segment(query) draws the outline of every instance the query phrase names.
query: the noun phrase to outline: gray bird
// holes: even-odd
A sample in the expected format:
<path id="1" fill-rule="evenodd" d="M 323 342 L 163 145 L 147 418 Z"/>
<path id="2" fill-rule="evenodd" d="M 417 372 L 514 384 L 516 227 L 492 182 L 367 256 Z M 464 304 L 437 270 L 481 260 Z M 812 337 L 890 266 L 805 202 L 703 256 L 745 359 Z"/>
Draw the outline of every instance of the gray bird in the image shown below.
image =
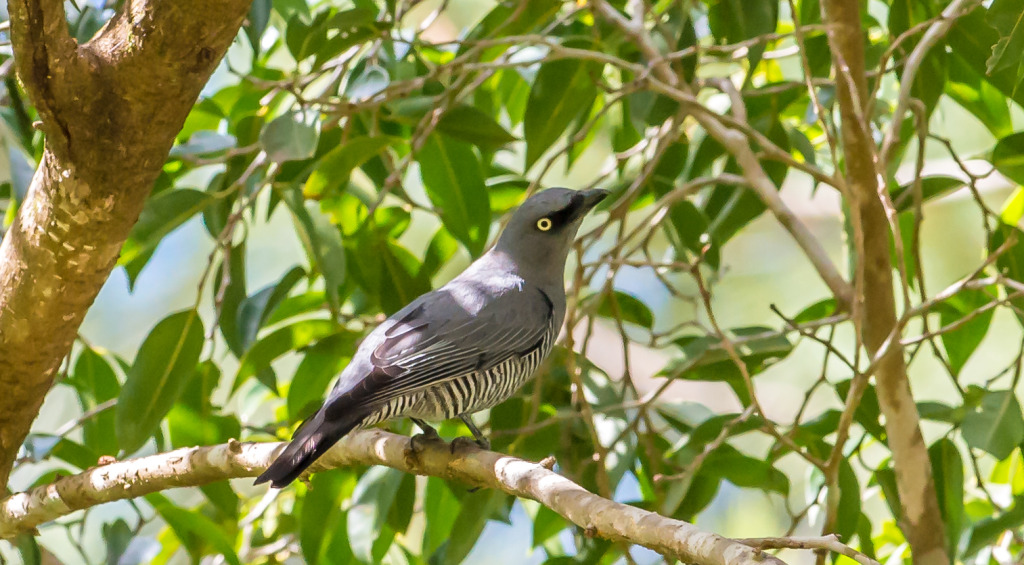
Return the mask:
<path id="1" fill-rule="evenodd" d="M 297 430 L 291 442 L 254 484 L 270 481 L 276 489 L 287 485 L 348 432 L 396 417 L 408 417 L 430 437 L 437 432 L 423 421 L 462 418 L 482 448 L 490 445 L 467 415 L 496 405 L 511 397 L 532 374 L 551 350 L 565 316 L 564 270 L 567 256 L 584 215 L 609 194 L 599 189 L 584 191 L 554 188 L 539 192 L 525 201 L 514 213 L 494 247 L 444 286 L 417 298 L 368 334 L 319 410 Z"/>

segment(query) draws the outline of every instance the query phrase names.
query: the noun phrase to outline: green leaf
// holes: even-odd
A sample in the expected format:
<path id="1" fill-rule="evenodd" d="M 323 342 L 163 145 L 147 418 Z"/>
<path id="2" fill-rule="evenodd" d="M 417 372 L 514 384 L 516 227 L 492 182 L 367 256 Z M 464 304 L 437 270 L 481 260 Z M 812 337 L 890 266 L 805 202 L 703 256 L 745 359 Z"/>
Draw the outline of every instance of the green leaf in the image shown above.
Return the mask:
<path id="1" fill-rule="evenodd" d="M 570 127 L 573 122 L 583 113 L 589 111 L 597 94 L 596 83 L 603 72 L 603 65 L 592 61 L 581 61 L 577 59 L 563 59 L 543 63 L 530 90 L 525 113 L 524 130 L 527 147 L 524 171 L 528 170 Z"/>
<path id="2" fill-rule="evenodd" d="M 152 436 L 177 399 L 194 371 L 203 348 L 204 334 L 202 322 L 195 310 L 187 310 L 169 316 L 156 325 L 140 347 L 134 362 L 129 370 L 116 407 L 116 428 L 118 444 L 125 453 L 134 453 Z"/>
<path id="3" fill-rule="evenodd" d="M 903 515 L 902 504 L 899 496 L 895 473 L 891 466 L 891 460 L 888 460 L 873 473 L 873 479 L 880 487 L 887 506 L 889 507 L 890 513 L 894 517 Z"/>
<path id="4" fill-rule="evenodd" d="M 1013 122 L 1010 116 L 1007 97 L 980 74 L 975 71 L 958 50 L 954 50 L 948 55 L 949 67 L 945 93 L 953 100 L 980 120 L 996 138 L 1000 138 L 1012 133 Z"/>
<path id="5" fill-rule="evenodd" d="M 955 177 L 943 176 L 933 176 L 921 178 L 921 198 L 923 202 L 942 196 L 965 185 L 964 181 Z M 891 192 L 891 197 L 898 212 L 905 212 L 914 208 L 914 183 L 910 182 L 900 186 Z"/>
<path id="6" fill-rule="evenodd" d="M 308 159 L 314 155 L 319 137 L 319 128 L 315 125 L 309 125 L 298 120 L 298 115 L 288 114 L 276 118 L 264 126 L 259 139 L 260 145 L 270 160 L 277 162 Z"/>
<path id="7" fill-rule="evenodd" d="M 310 319 L 299 321 L 278 329 L 256 342 L 246 353 L 242 359 L 232 387 L 232 393 L 245 381 L 260 372 L 270 367 L 271 362 L 289 352 L 298 350 L 335 332 L 335 326 L 332 321 L 321 319 Z"/>
<path id="8" fill-rule="evenodd" d="M 490 220 L 490 204 L 479 160 L 469 145 L 439 134 L 433 134 L 428 137 L 417 157 L 426 191 L 432 202 L 438 209 L 441 219 L 445 226 L 458 240 L 464 244 L 473 256 L 481 255 L 489 234 Z"/>
<path id="9" fill-rule="evenodd" d="M 955 554 L 962 531 L 969 522 L 964 508 L 964 497 L 965 491 L 963 462 L 959 452 L 954 442 L 946 437 L 934 443 L 928 450 L 940 508 L 946 532 L 948 549 Z"/>
<path id="10" fill-rule="evenodd" d="M 214 200 L 208 193 L 192 189 L 178 189 L 164 191 L 148 199 L 144 208 L 123 247 L 117 264 L 124 266 L 154 250 L 162 238 L 193 216 L 200 212 Z"/>
<path id="11" fill-rule="evenodd" d="M 540 546 L 569 526 L 568 522 L 562 516 L 545 506 L 541 505 L 538 509 L 537 514 L 533 519 L 532 542 L 534 548 Z"/>
<path id="12" fill-rule="evenodd" d="M 688 200 L 682 200 L 672 205 L 668 213 L 668 224 L 674 232 L 670 238 L 677 252 L 677 257 L 683 260 L 693 260 L 703 257 L 711 267 L 717 269 L 720 263 L 719 252 L 719 247 L 713 244 L 709 231 L 708 220 L 704 213 Z"/>
<path id="13" fill-rule="evenodd" d="M 264 32 L 268 25 L 273 4 L 272 0 L 254 0 L 252 4 L 244 27 L 246 35 L 255 54 L 260 53 L 260 42 Z"/>
<path id="14" fill-rule="evenodd" d="M 238 521 L 239 517 L 238 512 L 241 499 L 235 492 L 228 481 L 220 481 L 201 486 L 200 489 L 213 506 L 218 512 L 221 518 L 234 521 Z"/>
<path id="15" fill-rule="evenodd" d="M 719 340 L 711 336 L 683 337 L 674 342 L 680 347 L 682 356 L 670 362 L 662 371 L 662 375 L 690 380 L 729 381 L 739 377 L 738 369 L 726 350 L 719 345 Z M 786 357 L 793 349 L 792 343 L 783 335 L 773 335 L 773 329 L 764 327 L 732 328 L 733 339 L 743 338 L 742 342 L 734 344 L 738 355 L 746 364 L 752 376 L 760 371 L 768 362 Z M 755 337 L 766 333 L 766 338 Z"/>
<path id="16" fill-rule="evenodd" d="M 427 480 L 424 498 L 424 512 L 425 524 L 423 538 L 423 555 L 433 555 L 450 536 L 454 524 L 460 513 L 461 504 L 444 480 L 432 477 Z"/>
<path id="17" fill-rule="evenodd" d="M 437 125 L 437 130 L 454 138 L 474 144 L 484 150 L 496 150 L 517 139 L 494 120 L 491 116 L 472 106 L 461 104 L 451 108 L 443 114 Z"/>
<path id="18" fill-rule="evenodd" d="M 462 507 L 451 530 L 451 535 L 430 560 L 445 565 L 456 565 L 463 562 L 478 540 L 488 520 L 494 511 L 503 505 L 508 495 L 500 491 L 490 490 L 483 490 L 465 496 L 462 501 Z"/>
<path id="19" fill-rule="evenodd" d="M 1024 187 L 1017 187 L 1004 203 L 1000 215 L 1000 219 L 1006 224 L 1012 226 L 1016 226 L 1024 215 Z"/>
<path id="20" fill-rule="evenodd" d="M 238 325 L 239 318 L 238 314 L 240 306 L 247 299 L 246 269 L 246 246 L 244 240 L 237 245 L 231 247 L 226 250 L 227 256 L 215 269 L 214 284 L 211 290 L 215 301 L 219 299 L 220 303 L 218 321 L 218 326 L 227 346 L 236 357 L 240 358 L 244 353 L 242 338 Z M 226 274 L 223 263 L 224 260 L 228 261 Z"/>
<path id="21" fill-rule="evenodd" d="M 701 472 L 722 478 L 737 486 L 752 488 L 788 495 L 790 486 L 789 480 L 783 472 L 773 467 L 771 463 L 764 460 L 751 457 L 742 453 L 728 444 L 723 444 L 714 450 L 704 461 L 701 467 Z"/>
<path id="22" fill-rule="evenodd" d="M 201 413 L 178 402 L 171 410 L 167 416 L 170 442 L 174 448 L 219 444 L 240 436 L 241 430 L 238 418 L 230 416 Z"/>
<path id="23" fill-rule="evenodd" d="M 988 246 L 988 252 L 992 254 L 1012 238 L 1016 238 L 1013 244 L 996 258 L 996 266 L 1003 275 L 1017 282 L 1024 282 L 1024 234 L 1019 229 L 1002 223 L 993 230 Z M 1010 301 L 1015 307 L 1014 312 L 1020 322 L 1024 324 L 1024 316 L 1020 312 L 1024 307 L 1024 298 L 1018 297 Z M 1006 295 L 1012 295 L 1017 291 L 1011 287 L 1005 287 Z"/>
<path id="24" fill-rule="evenodd" d="M 972 525 L 968 539 L 967 546 L 961 556 L 965 562 L 983 549 L 996 543 L 999 538 L 1009 530 L 1018 530 L 1024 523 L 1024 495 L 1014 496 L 1014 503 L 1011 509 L 995 517 L 982 519 Z"/>
<path id="25" fill-rule="evenodd" d="M 310 565 L 341 563 L 351 563 L 353 559 L 347 532 L 347 526 L 349 514 L 340 510 L 349 499 L 356 482 L 356 475 L 339 470 L 330 472 L 314 474 L 310 480 L 310 489 L 302 499 L 302 507 L 298 517 L 300 522 L 299 541 L 304 561 Z"/>
<path id="26" fill-rule="evenodd" d="M 404 533 L 408 530 L 417 502 L 416 489 L 416 475 L 404 472 L 395 497 L 395 501 L 392 505 L 387 517 L 387 523 L 396 533 Z"/>
<path id="27" fill-rule="evenodd" d="M 987 290 L 979 289 L 964 289 L 940 304 L 940 322 L 943 327 L 959 322 L 968 316 L 972 316 L 956 329 L 942 333 L 940 337 L 955 375 L 959 375 L 967 361 L 984 339 L 989 328 L 994 313 L 993 309 L 978 312 L 982 307 L 995 299 L 995 287 Z"/>
<path id="28" fill-rule="evenodd" d="M 119 559 L 124 553 L 132 539 L 134 537 L 131 529 L 125 521 L 120 518 L 111 523 L 104 523 L 102 527 L 102 532 L 106 547 L 106 561 L 107 565 L 119 565 Z"/>
<path id="29" fill-rule="evenodd" d="M 839 499 L 835 532 L 841 539 L 847 539 L 854 534 L 857 528 L 861 514 L 861 493 L 858 479 L 848 459 L 842 459 L 839 468 Z"/>
<path id="30" fill-rule="evenodd" d="M 374 65 L 368 65 L 360 72 L 355 73 L 350 80 L 345 90 L 345 94 L 349 99 L 356 100 L 368 99 L 387 88 L 391 81 L 390 75 L 386 69 L 380 66 Z"/>
<path id="31" fill-rule="evenodd" d="M 237 139 L 233 136 L 228 134 L 224 134 L 209 130 L 199 130 L 192 135 L 187 142 L 173 146 L 168 154 L 172 157 L 192 157 L 207 156 L 234 148 L 237 144 Z"/>
<path id="32" fill-rule="evenodd" d="M 876 438 L 881 439 L 885 438 L 885 430 L 881 423 L 881 411 L 877 393 L 874 387 L 869 386 L 864 389 L 860 400 L 854 412 L 854 418 L 865 430 Z M 840 402 L 846 403 L 851 386 L 851 378 L 836 383 L 834 389 Z"/>
<path id="33" fill-rule="evenodd" d="M 292 212 L 298 228 L 298 235 L 313 268 L 323 274 L 325 281 L 325 289 L 333 315 L 340 311 L 339 287 L 343 284 L 346 273 L 346 256 L 338 228 L 312 203 L 307 205 L 296 190 L 284 193 L 282 198 Z"/>
<path id="34" fill-rule="evenodd" d="M 358 335 L 351 332 L 339 332 L 322 339 L 307 350 L 294 375 L 288 389 L 287 402 L 289 418 L 292 422 L 297 422 L 309 416 L 318 406 L 324 396 L 330 381 L 344 369 L 354 352 Z"/>
<path id="35" fill-rule="evenodd" d="M 999 172 L 1019 184 L 1024 184 L 1024 132 L 1017 132 L 1001 138 L 993 149 L 991 161 Z"/>
<path id="36" fill-rule="evenodd" d="M 85 348 L 79 355 L 72 372 L 67 382 L 76 389 L 83 412 L 94 410 L 101 404 L 117 397 L 121 387 L 112 368 L 102 356 L 91 348 Z M 114 409 L 107 409 L 83 421 L 83 443 L 98 455 L 114 455 L 118 448 L 116 432 L 115 413 Z"/>
<path id="37" fill-rule="evenodd" d="M 1005 459 L 1024 439 L 1024 417 L 1017 399 L 1013 391 L 984 391 L 979 405 L 974 407 L 965 415 L 961 429 L 964 439 L 970 447 L 983 450 L 1000 460 Z"/>
<path id="38" fill-rule="evenodd" d="M 436 231 L 424 255 L 424 259 L 419 271 L 417 274 L 417 278 L 429 281 L 455 254 L 458 250 L 458 241 L 446 230 L 442 228 Z"/>
<path id="39" fill-rule="evenodd" d="M 242 350 L 246 350 L 255 342 L 258 332 L 265 324 L 268 317 L 287 296 L 290 291 L 306 274 L 302 268 L 295 267 L 287 272 L 278 283 L 268 286 L 242 301 L 239 305 L 237 311 L 237 324 Z"/>
<path id="40" fill-rule="evenodd" d="M 385 467 L 375 466 L 366 471 L 360 479 L 352 495 L 352 506 L 348 512 L 347 531 L 352 551 L 356 558 L 364 562 L 374 562 L 373 550 L 376 539 L 383 535 L 382 528 L 393 503 L 404 475 L 401 471 Z"/>
<path id="41" fill-rule="evenodd" d="M 710 4 L 708 11 L 708 20 L 713 37 L 719 42 L 734 43 L 774 32 L 777 24 L 779 3 L 772 0 L 721 0 Z M 750 66 L 751 70 L 759 63 L 764 52 L 765 44 L 760 43 L 752 46 L 749 51 Z"/>
<path id="42" fill-rule="evenodd" d="M 650 329 L 654 328 L 654 317 L 647 305 L 637 298 L 623 291 L 614 290 L 609 294 L 601 293 L 602 300 L 597 310 L 598 316 L 629 322 Z"/>
<path id="43" fill-rule="evenodd" d="M 207 545 L 220 555 L 231 565 L 241 565 L 233 544 L 224 531 L 218 524 L 199 512 L 187 510 L 174 505 L 170 500 L 160 493 L 153 493 L 145 496 L 146 501 L 151 505 L 170 527 L 178 538 L 188 549 L 194 560 L 198 562 L 199 557 L 206 554 L 204 545 Z"/>
<path id="44" fill-rule="evenodd" d="M 1006 69 L 1016 70 L 1018 79 L 1021 77 L 1021 64 L 1020 55 L 1024 50 L 1024 0 L 994 0 L 989 7 L 986 18 L 989 24 L 998 30 L 1000 38 L 992 49 L 992 54 L 987 63 L 987 72 L 991 74 Z"/>
<path id="45" fill-rule="evenodd" d="M 377 137 L 359 137 L 349 140 L 345 144 L 333 149 L 321 158 L 303 187 L 303 196 L 312 199 L 319 199 L 334 195 L 347 186 L 352 171 L 373 157 L 379 154 L 395 140 L 385 136 Z"/>

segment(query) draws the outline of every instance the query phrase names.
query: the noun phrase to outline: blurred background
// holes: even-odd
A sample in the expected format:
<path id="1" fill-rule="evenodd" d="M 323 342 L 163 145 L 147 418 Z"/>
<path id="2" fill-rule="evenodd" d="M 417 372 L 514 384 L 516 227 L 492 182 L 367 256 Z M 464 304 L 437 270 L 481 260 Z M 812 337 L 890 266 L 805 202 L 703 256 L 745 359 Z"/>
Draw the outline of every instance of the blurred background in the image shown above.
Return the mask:
<path id="1" fill-rule="evenodd" d="M 81 327 L 83 344 L 127 360 L 133 359 L 151 329 L 171 312 L 197 307 L 208 328 L 216 318 L 213 293 L 196 296 L 218 247 L 198 214 L 165 235 L 131 285 L 125 268 L 116 268 Z M 798 245 L 770 214 L 759 214 L 717 249 L 720 265 L 700 267 L 709 286 L 712 310 L 721 328 L 784 328 L 786 323 L 772 308 L 791 318 L 831 295 Z M 650 267 L 642 265 L 615 269 L 613 287 L 640 300 L 654 317 L 648 332 L 632 326 L 624 330 L 633 338 L 626 346 L 615 320 L 599 319 L 572 329 L 574 346 L 614 383 L 630 378 L 641 398 L 667 384 L 662 370 L 680 355 L 676 347 L 651 346 L 646 336 L 691 324 L 710 325 L 694 277 L 684 269 L 664 271 L 674 291 Z M 820 473 L 791 453 L 773 463 L 789 479 L 788 494 L 722 481 L 709 503 L 692 517 L 698 527 L 732 537 L 776 536 L 792 528 L 795 535 L 817 535 L 825 518 L 817 505 L 793 523 L 793 511 L 820 497 Z M 984 217 L 967 185 L 924 203 L 919 244 L 922 285 L 931 294 L 978 270 L 989 248 Z M 819 378 L 835 383 L 852 377 L 841 363 L 824 364 L 821 344 L 790 334 L 793 351 L 768 362 L 756 380 L 756 390 L 766 416 L 781 426 L 789 425 L 806 403 L 804 421 L 844 405 L 830 387 L 814 388 Z M 1017 185 L 993 171 L 989 153 L 998 140 L 988 127 L 952 99 L 939 98 L 927 122 L 932 135 L 948 139 L 953 150 L 981 179 L 975 185 L 982 201 L 991 209 L 1002 210 Z M 268 218 L 258 213 L 245 220 L 244 274 L 248 295 L 275 283 L 296 266 L 307 267 L 306 251 L 292 213 L 279 205 Z M 843 206 L 838 193 L 797 170 L 789 170 L 781 189 L 783 200 L 805 222 L 833 262 L 848 276 L 850 260 Z M 616 195 L 629 183 L 607 175 L 622 163 L 614 121 L 597 123 L 585 149 L 570 164 L 559 154 L 541 176 L 536 167 L 525 171 L 522 179 L 544 186 L 584 187 L 618 182 Z M 515 502 L 508 523 L 490 520 L 464 563 L 542 563 L 554 556 L 546 545 L 535 547 L 537 504 Z M 120 516 L 131 525 L 153 518 L 155 512 L 144 504 L 117 502 L 90 510 L 71 544 L 64 528 L 42 527 L 39 541 L 66 563 L 103 562 L 110 541 L 103 528 Z M 425 0 L 410 7 L 395 35 L 416 31 L 416 41 L 440 44 L 465 38 L 498 4 L 473 0 Z M 680 378 L 658 393 L 659 409 L 694 427 L 713 415 L 741 413 L 743 403 L 725 380 Z M 960 386 L 983 386 L 1015 362 L 1023 338 L 1014 312 L 1001 307 L 959 377 Z M 222 384 L 212 395 L 252 439 L 271 439 L 266 431 L 282 421 L 282 399 L 251 379 L 236 394 Z M 432 200 L 413 161 L 401 177 L 402 198 L 423 207 L 412 210 L 410 226 L 396 240 L 420 259 L 442 222 L 428 211 Z M 858 451 L 862 509 L 876 520 L 875 536 L 900 546 L 899 532 L 876 525 L 891 519 L 881 487 L 872 483 L 869 468 L 882 465 L 889 452 L 862 436 Z M 959 393 L 930 349 L 920 348 L 911 365 L 912 386 L 918 401 L 948 401 Z M 42 437 L 61 429 L 83 412 L 75 387 L 58 385 L 49 394 L 33 430 Z M 204 92 L 208 98 L 245 80 L 254 68 L 253 48 L 239 37 Z M 622 231 L 600 228 L 610 220 L 607 207 L 589 219 L 580 233 L 594 236 L 584 249 L 583 261 L 598 261 Z M 923 176 L 965 177 L 944 143 L 931 139 L 925 147 Z M 165 523 L 153 519 L 132 540 L 129 554 L 142 563 L 161 555 Z M 776 62 L 773 72 L 800 80 L 800 65 L 789 33 L 768 47 L 765 59 Z M 205 190 L 225 168 L 223 161 L 203 164 L 193 160 L 172 185 Z M 34 164 L 8 137 L 0 175 L 16 185 Z M 245 478 L 231 483 L 251 514 L 280 502 Z M 287 55 L 272 24 L 260 41 L 267 50 L 257 64 L 262 68 L 284 67 Z M 46 469 L 63 466 L 47 460 L 19 466 L 10 483 L 17 491 L 30 487 Z M 731 438 L 729 444 L 754 458 L 765 457 L 773 442 L 769 436 L 748 434 Z M 696 2 L 687 8 L 697 37 L 710 44 L 715 40 L 707 6 Z M 635 502 L 651 496 L 631 471 L 614 488 L 616 501 Z M 522 172 L 526 144 L 512 143 L 493 156 L 495 163 Z M 472 258 L 462 246 L 431 280 L 436 287 L 461 270 Z M 301 349 L 278 357 L 272 366 L 280 381 L 287 382 L 306 354 Z M 651 239 L 649 252 L 655 259 L 682 260 L 667 235 L 658 231 Z M 634 201 L 623 225 L 634 228 L 656 211 L 656 201 Z M 234 375 L 240 364 L 216 336 L 215 361 L 224 375 Z M 707 64 L 708 75 L 738 76 L 749 70 L 738 60 Z M 918 148 L 910 143 L 896 178 L 901 184 L 913 180 Z M 204 496 L 196 490 L 177 490 L 165 494 L 183 508 L 201 504 Z M 835 326 L 835 346 L 853 357 L 853 331 L 849 324 Z M 607 269 L 598 271 L 574 297 L 603 292 Z M 91 7 L 97 22 L 110 15 L 110 3 L 79 0 L 79 13 Z M 996 501 L 1010 505 L 1016 490 L 1011 484 L 993 484 L 989 490 Z M 926 421 L 924 431 L 928 444 L 949 434 L 949 424 Z M 881 80 L 879 99 L 892 101 L 900 84 L 891 73 Z M 865 5 L 877 23 L 890 20 L 888 3 L 873 0 Z M 720 92 L 701 92 L 702 102 L 726 112 L 728 97 Z M 628 558 L 637 563 L 660 563 L 660 555 L 635 547 Z M 576 554 L 572 529 L 561 529 L 557 541 L 569 556 Z M 788 2 L 780 3 L 779 30 L 792 30 Z M 813 563 L 812 552 L 783 552 L 790 563 Z M 264 210 L 275 195 L 267 190 L 255 197 L 253 209 Z M 1010 103 L 1011 131 L 1021 124 L 1021 108 Z M 356 170 L 350 183 L 372 187 L 374 180 Z M 981 461 L 981 475 L 990 476 L 999 463 L 991 458 Z M 14 563 L 19 559 L 12 547 L 0 545 L 0 555 Z M 573 256 L 566 278 L 572 286 L 580 257 Z M 424 518 L 416 516 L 404 535 L 414 537 Z M 679 448 L 688 437 L 675 431 L 666 437 Z M 522 126 L 500 120 L 515 136 L 522 136 Z M 158 452 L 158 444 L 151 440 L 138 454 Z M 492 242 L 502 222 L 497 214 L 490 230 Z M 762 75 L 746 86 L 753 89 L 768 82 Z M 398 433 L 410 433 L 409 425 L 397 423 Z M 460 432 L 451 424 L 443 429 L 450 436 Z M 915 321 L 906 335 L 922 330 Z M 67 436 L 81 442 L 81 430 Z M 186 560 L 183 551 L 169 561 Z M 814 139 L 820 156 L 827 151 Z"/>

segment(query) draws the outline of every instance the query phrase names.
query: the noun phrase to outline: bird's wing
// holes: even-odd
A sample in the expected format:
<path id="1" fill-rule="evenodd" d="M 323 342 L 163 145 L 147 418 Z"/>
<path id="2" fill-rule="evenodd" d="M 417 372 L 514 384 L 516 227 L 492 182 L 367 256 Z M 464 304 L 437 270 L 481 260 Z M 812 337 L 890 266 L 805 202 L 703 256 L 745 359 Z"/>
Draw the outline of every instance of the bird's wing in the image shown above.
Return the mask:
<path id="1" fill-rule="evenodd" d="M 369 357 L 370 371 L 329 402 L 329 412 L 347 411 L 357 406 L 381 405 L 394 398 L 421 390 L 443 381 L 474 371 L 489 369 L 516 355 L 523 355 L 537 347 L 552 324 L 554 307 L 550 299 L 534 286 L 489 299 L 478 311 L 471 312 L 452 306 L 450 297 L 443 294 L 433 296 L 413 304 L 373 342 Z"/>

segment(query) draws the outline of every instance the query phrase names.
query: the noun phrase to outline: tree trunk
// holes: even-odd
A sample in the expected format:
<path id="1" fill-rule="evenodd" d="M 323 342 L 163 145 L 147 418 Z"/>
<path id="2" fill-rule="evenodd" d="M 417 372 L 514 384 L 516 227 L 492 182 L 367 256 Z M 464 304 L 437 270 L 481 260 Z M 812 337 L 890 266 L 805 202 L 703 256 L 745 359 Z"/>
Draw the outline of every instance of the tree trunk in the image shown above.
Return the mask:
<path id="1" fill-rule="evenodd" d="M 62 0 L 9 0 L 11 34 L 17 72 L 40 116 L 47 143 L 44 155 L 13 226 L 0 244 L 0 391 L 0 485 L 6 485 L 15 457 L 64 358 L 68 355 L 83 317 L 107 278 L 182 125 L 198 95 L 239 30 L 251 0 L 157 0 L 128 2 L 89 43 L 79 46 L 69 34 Z"/>
<path id="2" fill-rule="evenodd" d="M 919 416 L 909 384 L 903 348 L 898 333 L 890 248 L 892 235 L 880 191 L 887 190 L 868 122 L 868 99 L 864 62 L 863 31 L 860 24 L 860 3 L 843 0 L 826 0 L 822 5 L 837 74 L 836 79 L 842 126 L 847 192 L 858 257 L 855 314 L 859 336 L 873 358 L 885 346 L 885 350 L 874 371 L 878 396 L 894 467 L 903 513 L 899 519 L 912 551 L 914 564 L 949 565 L 943 524 L 926 446 L 920 428 Z M 890 335 L 894 335 L 891 344 L 885 345 Z"/>

